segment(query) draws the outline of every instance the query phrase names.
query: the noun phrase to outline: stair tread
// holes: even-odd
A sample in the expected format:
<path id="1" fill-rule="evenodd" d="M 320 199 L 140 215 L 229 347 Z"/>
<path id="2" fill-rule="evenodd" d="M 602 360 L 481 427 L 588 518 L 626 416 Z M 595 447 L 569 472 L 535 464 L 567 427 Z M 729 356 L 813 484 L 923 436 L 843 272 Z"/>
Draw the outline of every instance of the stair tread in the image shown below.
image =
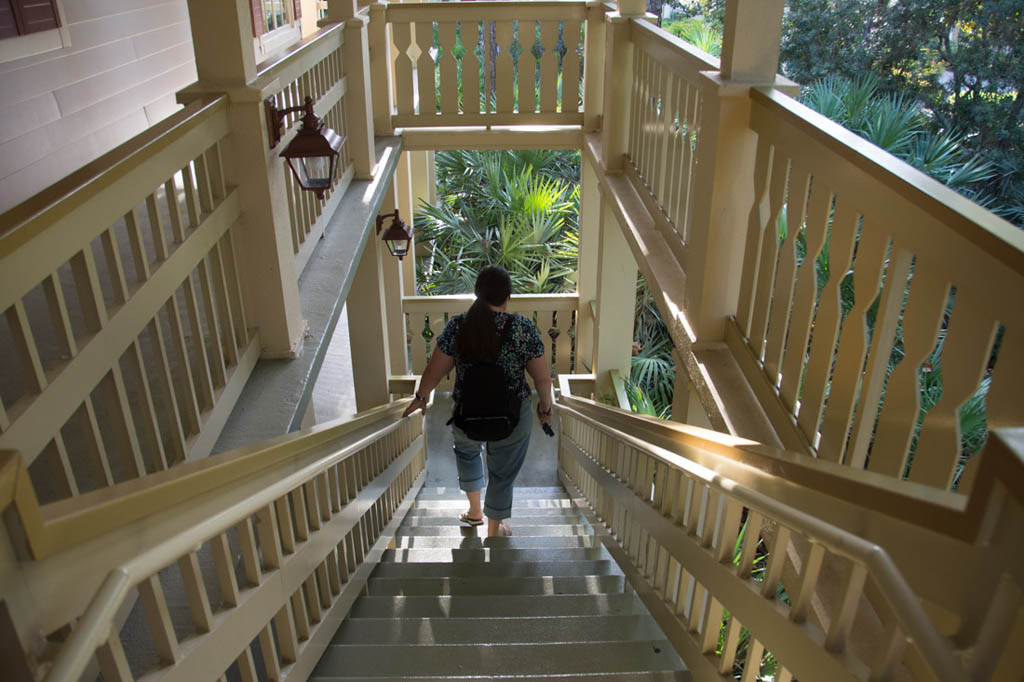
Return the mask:
<path id="1" fill-rule="evenodd" d="M 532 499 L 528 498 L 520 500 L 514 500 L 512 506 L 513 514 L 518 509 L 542 509 L 573 508 L 571 499 L 554 499 L 542 498 Z M 465 510 L 467 503 L 464 495 L 462 498 L 418 499 L 413 503 L 413 508 L 430 509 L 460 509 Z"/>
<path id="2" fill-rule="evenodd" d="M 367 592 L 372 595 L 404 595 L 482 594 L 598 594 L 623 592 L 625 579 L 620 575 L 587 575 L 583 576 L 507 577 L 450 577 L 428 578 L 384 578 L 370 577 Z"/>
<path id="3" fill-rule="evenodd" d="M 529 675 L 525 676 L 513 673 L 508 674 L 492 673 L 484 675 L 457 675 L 427 676 L 403 673 L 401 678 L 415 680 L 419 682 L 456 682 L 462 680 L 513 680 L 517 682 L 541 682 L 564 679 L 574 682 L 688 682 L 691 678 L 687 670 L 681 671 L 656 671 L 634 672 L 596 673 L 581 674 L 577 673 L 558 674 L 550 673 L 538 676 Z M 332 682 L 338 680 L 345 680 L 345 682 L 379 682 L 380 677 L 342 677 L 317 675 L 309 678 L 312 682 Z"/>
<path id="4" fill-rule="evenodd" d="M 550 518 L 565 517 L 577 519 L 582 516 L 578 508 L 570 507 L 536 508 L 513 508 L 514 518 L 525 517 Z M 436 517 L 451 518 L 456 518 L 469 507 L 463 499 L 463 504 L 436 508 L 411 507 L 406 518 Z"/>
<path id="5" fill-rule="evenodd" d="M 532 561 L 566 561 L 611 559 L 610 555 L 603 547 L 585 548 L 517 549 L 484 548 L 452 548 L 413 549 L 409 548 L 386 550 L 382 556 L 382 562 L 389 563 L 451 562 L 456 563 L 478 563 Z"/>
<path id="6" fill-rule="evenodd" d="M 486 529 L 482 526 L 473 527 L 468 525 L 456 526 L 410 526 L 403 523 L 396 532 L 396 536 L 448 536 L 452 537 L 469 536 L 486 536 Z M 589 525 L 579 524 L 560 524 L 525 526 L 516 524 L 513 518 L 511 525 L 513 536 L 568 536 L 587 535 L 590 530 Z"/>
<path id="7" fill-rule="evenodd" d="M 388 562 L 379 564 L 371 575 L 375 578 L 434 578 L 438 577 L 461 578 L 491 577 L 516 578 L 559 576 L 620 575 L 622 571 L 615 562 L 607 559 L 570 561 L 467 563 L 437 562 L 403 563 Z"/>
<path id="8" fill-rule="evenodd" d="M 510 520 L 518 526 L 563 525 L 582 525 L 587 523 L 577 511 L 566 515 L 523 515 L 514 517 Z M 449 515 L 425 516 L 407 517 L 402 523 L 402 528 L 419 527 L 438 527 L 442 526 L 461 527 L 468 527 L 466 523 L 459 519 L 458 515 L 453 513 Z"/>
<path id="9" fill-rule="evenodd" d="M 487 538 L 483 536 L 421 536 L 405 535 L 395 537 L 395 547 L 400 548 L 460 548 L 464 549 L 481 548 L 512 548 L 521 549 L 579 547 L 589 547 L 592 541 L 588 538 L 581 536 L 540 536 L 526 537 L 519 535 L 503 538 Z"/>
<path id="10" fill-rule="evenodd" d="M 329 676 L 404 677 L 410 670 L 422 675 L 486 675 L 505 674 L 514 669 L 518 675 L 537 675 L 612 672 L 681 671 L 686 668 L 667 640 L 660 639 L 623 642 L 500 644 L 485 647 L 461 644 L 425 645 L 329 645 L 310 679 Z"/>
<path id="11" fill-rule="evenodd" d="M 540 643 L 651 640 L 663 637 L 653 617 L 646 615 L 623 615 L 619 616 L 545 616 L 502 618 L 394 618 L 354 619 L 344 621 L 332 640 L 333 644 L 413 644 L 417 645 L 450 644 Z"/>
<path id="12" fill-rule="evenodd" d="M 430 596 L 403 595 L 393 596 L 363 596 L 356 601 L 348 617 L 353 619 L 370 618 L 413 617 L 493 617 L 498 618 L 549 615 L 617 615 L 646 614 L 647 610 L 637 596 L 630 591 L 625 593 L 603 594 L 572 594 L 536 596 L 532 595 L 452 595 Z"/>

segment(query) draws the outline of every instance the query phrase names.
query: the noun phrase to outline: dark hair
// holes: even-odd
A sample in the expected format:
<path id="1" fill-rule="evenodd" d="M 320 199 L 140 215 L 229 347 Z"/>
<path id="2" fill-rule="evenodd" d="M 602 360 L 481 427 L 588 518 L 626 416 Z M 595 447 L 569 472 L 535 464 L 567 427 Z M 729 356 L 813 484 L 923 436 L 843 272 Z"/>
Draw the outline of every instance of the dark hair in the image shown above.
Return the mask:
<path id="1" fill-rule="evenodd" d="M 508 300 L 511 294 L 511 278 L 504 268 L 494 265 L 488 265 L 482 269 L 478 275 L 474 288 L 476 299 L 462 320 L 460 331 L 456 343 L 456 349 L 461 360 L 469 362 L 480 362 L 491 363 L 495 362 L 500 351 L 501 338 L 498 333 L 494 315 L 489 306 L 500 306 Z"/>

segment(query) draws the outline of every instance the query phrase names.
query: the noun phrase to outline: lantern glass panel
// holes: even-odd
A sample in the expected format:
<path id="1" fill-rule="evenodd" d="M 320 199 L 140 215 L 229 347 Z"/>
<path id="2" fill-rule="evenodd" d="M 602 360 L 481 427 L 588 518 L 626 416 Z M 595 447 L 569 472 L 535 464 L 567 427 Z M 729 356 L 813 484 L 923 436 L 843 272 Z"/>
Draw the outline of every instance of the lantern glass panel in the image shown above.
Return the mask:
<path id="1" fill-rule="evenodd" d="M 334 158 L 325 156 L 291 158 L 289 160 L 302 186 L 312 189 L 329 187 L 332 181 Z"/>
<path id="2" fill-rule="evenodd" d="M 392 255 L 400 258 L 408 254 L 409 241 L 404 239 L 389 239 L 385 242 Z"/>

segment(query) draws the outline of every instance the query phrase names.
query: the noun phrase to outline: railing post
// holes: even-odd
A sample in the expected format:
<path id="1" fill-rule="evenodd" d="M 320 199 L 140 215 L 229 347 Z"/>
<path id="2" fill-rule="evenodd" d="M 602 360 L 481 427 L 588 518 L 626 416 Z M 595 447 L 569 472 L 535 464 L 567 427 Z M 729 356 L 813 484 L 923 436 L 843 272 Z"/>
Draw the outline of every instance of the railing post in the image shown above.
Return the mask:
<path id="1" fill-rule="evenodd" d="M 225 91 L 231 92 L 231 114 L 230 153 L 225 160 L 228 184 L 238 187 L 243 211 L 236 240 L 242 262 L 247 320 L 258 326 L 264 357 L 293 357 L 305 331 L 299 299 L 286 195 L 286 168 L 276 149 L 270 148 L 263 103 L 246 88 L 256 79 L 249 1 L 215 2 L 189 0 L 188 6 L 199 81 L 195 93 Z M 182 100 L 195 95 L 187 92 L 179 94 Z"/>
<path id="2" fill-rule="evenodd" d="M 586 132 L 600 130 L 603 110 L 605 51 L 606 32 L 605 27 L 605 4 L 599 0 L 588 0 L 587 5 L 587 13 L 584 52 L 584 81 L 583 85 L 584 121 L 583 127 Z"/>
<path id="3" fill-rule="evenodd" d="M 387 331 L 389 366 L 388 375 L 409 373 L 407 353 L 405 316 L 403 311 L 402 300 L 404 293 L 404 262 L 391 255 L 386 247 L 380 247 L 384 312 Z M 397 209 L 399 203 L 398 190 L 399 190 L 397 172 L 384 195 L 381 209 L 381 213 L 389 213 Z M 412 244 L 410 244 L 410 253 L 405 258 L 412 258 Z M 411 219 L 406 215 L 405 220 Z"/>
<path id="4" fill-rule="evenodd" d="M 753 168 L 756 138 L 748 126 L 750 86 L 775 85 L 784 0 L 728 0 L 720 73 L 704 72 L 702 80 L 702 108 L 697 155 L 697 173 L 693 195 L 694 211 L 689 242 L 686 299 L 687 314 L 698 344 L 721 341 L 724 337 L 726 318 L 736 312 L 739 289 L 739 275 L 743 267 L 746 225 L 753 196 Z"/>
<path id="5" fill-rule="evenodd" d="M 394 131 L 391 121 L 392 109 L 392 77 L 390 41 L 388 37 L 386 18 L 387 2 L 377 1 L 370 6 L 369 51 L 372 81 L 377 86 L 372 88 L 373 100 L 374 124 L 376 132 L 382 135 L 391 135 Z"/>
<path id="6" fill-rule="evenodd" d="M 401 215 L 407 224 L 414 227 L 414 209 L 413 186 L 411 172 L 411 152 L 402 152 L 392 181 L 395 186 L 397 198 L 397 207 Z M 403 295 L 410 296 L 416 294 L 416 270 L 415 266 L 416 250 L 415 237 L 410 244 L 408 255 L 402 260 L 403 282 Z"/>
<path id="7" fill-rule="evenodd" d="M 346 303 L 352 349 L 363 349 L 358 354 L 359 361 L 353 363 L 353 380 L 357 411 L 361 412 L 389 401 L 388 379 L 390 375 L 390 353 L 380 351 L 389 347 L 382 258 L 393 258 L 389 253 L 381 253 L 381 243 L 372 229 L 361 255 Z"/>
<path id="8" fill-rule="evenodd" d="M 617 12 L 607 13 L 605 34 L 602 137 L 602 164 L 606 171 L 616 172 L 623 170 L 624 158 L 628 151 L 628 133 L 632 102 L 630 94 L 633 72 L 633 48 L 631 40 L 631 17 L 644 15 L 645 6 L 642 0 L 620 0 Z"/>
<path id="9" fill-rule="evenodd" d="M 370 18 L 359 13 L 356 0 L 331 0 L 328 4 L 327 23 L 344 22 L 343 64 L 347 81 L 346 100 L 346 128 L 350 153 L 353 160 L 355 177 L 359 179 L 371 179 L 376 162 L 373 96 L 371 86 L 368 26 Z"/>
<path id="10" fill-rule="evenodd" d="M 580 199 L 579 218 L 579 246 L 577 283 L 579 298 L 579 307 L 576 324 L 576 363 L 577 373 L 582 373 L 585 367 L 594 368 L 595 321 L 593 304 L 596 304 L 598 293 L 599 252 L 601 231 L 602 200 L 597 172 L 584 155 L 581 164 Z"/>
<path id="11" fill-rule="evenodd" d="M 611 370 L 618 370 L 624 378 L 631 375 L 633 324 L 638 269 L 631 250 L 612 207 L 607 201 L 601 200 L 600 243 L 598 256 L 596 301 L 597 305 L 593 371 L 597 377 L 596 392 L 600 395 L 612 390 L 610 375 Z"/>

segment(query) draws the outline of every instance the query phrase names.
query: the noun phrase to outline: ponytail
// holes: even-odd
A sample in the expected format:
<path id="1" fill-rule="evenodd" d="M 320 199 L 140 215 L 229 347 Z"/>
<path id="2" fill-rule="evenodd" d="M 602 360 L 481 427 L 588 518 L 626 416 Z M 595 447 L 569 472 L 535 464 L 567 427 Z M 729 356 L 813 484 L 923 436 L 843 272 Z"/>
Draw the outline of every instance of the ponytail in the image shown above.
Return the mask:
<path id="1" fill-rule="evenodd" d="M 482 269 L 477 278 L 475 286 L 476 299 L 463 319 L 456 343 L 456 349 L 461 359 L 468 362 L 491 363 L 496 362 L 500 349 L 501 340 L 490 306 L 499 306 L 505 303 L 511 295 L 511 279 L 507 271 L 499 266 L 489 265 Z"/>

